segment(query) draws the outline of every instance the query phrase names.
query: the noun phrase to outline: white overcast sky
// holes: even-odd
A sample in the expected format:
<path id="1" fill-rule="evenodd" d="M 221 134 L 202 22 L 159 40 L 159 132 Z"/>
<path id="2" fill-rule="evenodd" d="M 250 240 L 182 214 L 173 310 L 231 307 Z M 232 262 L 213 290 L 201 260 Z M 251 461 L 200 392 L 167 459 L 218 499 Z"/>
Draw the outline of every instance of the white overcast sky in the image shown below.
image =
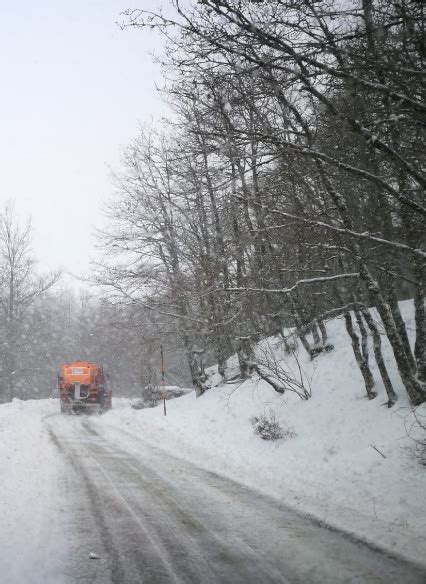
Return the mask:
<path id="1" fill-rule="evenodd" d="M 161 52 L 162 41 L 151 33 L 134 29 L 121 30 L 115 23 L 121 19 L 120 13 L 127 8 L 157 8 L 159 0 L 0 0 L 0 62 L 1 78 L 0 101 L 0 204 L 12 198 L 20 215 L 31 215 L 34 228 L 34 251 L 39 261 L 40 271 L 60 267 L 79 273 L 87 271 L 89 258 L 94 252 L 93 226 L 102 224 L 102 204 L 112 194 L 108 166 L 118 167 L 121 148 L 136 135 L 139 123 L 159 116 L 166 111 L 155 89 L 155 83 L 160 81 L 158 66 L 152 63 L 150 52 Z"/>

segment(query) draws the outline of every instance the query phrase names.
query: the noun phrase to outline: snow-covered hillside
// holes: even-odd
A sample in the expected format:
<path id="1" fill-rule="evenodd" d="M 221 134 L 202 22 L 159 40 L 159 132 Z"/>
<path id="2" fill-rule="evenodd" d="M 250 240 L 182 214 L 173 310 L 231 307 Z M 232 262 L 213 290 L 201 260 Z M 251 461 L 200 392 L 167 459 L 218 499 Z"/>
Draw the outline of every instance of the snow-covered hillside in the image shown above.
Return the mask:
<path id="1" fill-rule="evenodd" d="M 337 320 L 329 325 L 330 338 L 336 350 L 310 361 L 301 348 L 298 358 L 312 387 L 312 399 L 305 401 L 290 393 L 280 396 L 267 384 L 257 379 L 214 387 L 197 400 L 194 393 L 168 402 L 166 418 L 161 407 L 148 410 L 134 411 L 127 400 L 115 400 L 114 409 L 95 422 L 113 433 L 115 426 L 124 429 L 176 454 L 250 485 L 324 521 L 423 562 L 426 507 L 425 493 L 426 471 L 412 454 L 413 442 L 406 434 L 414 419 L 402 385 L 395 370 L 389 346 L 384 342 L 384 355 L 400 400 L 391 410 L 382 405 L 387 400 L 377 370 L 373 368 L 378 394 L 375 400 L 367 401 L 360 371 L 355 362 L 350 344 L 342 320 Z M 294 430 L 295 436 L 272 442 L 263 441 L 254 433 L 250 420 L 252 416 L 273 412 L 284 429 Z M 400 305 L 410 332 L 414 326 L 411 301 Z M 297 364 L 287 356 L 287 366 L 296 371 Z M 423 405 L 418 412 L 426 415 L 426 409 Z M 278 339 L 269 339 L 270 344 L 277 345 Z"/>

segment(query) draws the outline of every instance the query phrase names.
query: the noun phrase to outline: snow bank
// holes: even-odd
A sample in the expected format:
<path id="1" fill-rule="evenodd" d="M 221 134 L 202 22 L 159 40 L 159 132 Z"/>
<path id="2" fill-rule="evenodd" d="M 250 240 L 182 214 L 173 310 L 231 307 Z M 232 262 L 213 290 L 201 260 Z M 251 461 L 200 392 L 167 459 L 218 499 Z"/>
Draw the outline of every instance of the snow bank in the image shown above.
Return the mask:
<path id="1" fill-rule="evenodd" d="M 60 514 L 60 503 L 57 484 L 59 457 L 43 422 L 44 417 L 58 412 L 59 408 L 58 400 L 41 400 L 21 401 L 16 399 L 11 403 L 0 406 L 0 549 L 0 580 L 9 584 L 20 584 L 28 582 L 40 582 L 55 584 L 62 582 L 60 574 L 61 566 L 62 533 L 58 521 Z"/>
<path id="2" fill-rule="evenodd" d="M 115 400 L 113 410 L 94 422 L 106 433 L 110 432 L 126 446 L 138 436 L 181 457 L 242 482 L 337 527 L 420 562 L 424 562 L 424 542 L 426 507 L 425 489 L 426 471 L 411 454 L 412 442 L 407 436 L 406 426 L 413 420 L 402 384 L 394 367 L 390 349 L 384 339 L 384 355 L 400 401 L 391 409 L 382 406 L 387 399 L 377 371 L 372 367 L 377 384 L 378 397 L 371 402 L 366 399 L 361 375 L 356 365 L 343 322 L 338 320 L 328 326 L 330 338 L 336 349 L 328 354 L 321 355 L 311 362 L 301 348 L 299 356 L 300 363 L 312 386 L 312 398 L 305 403 L 293 394 L 278 395 L 266 384 L 257 380 L 214 387 L 197 400 L 194 393 L 168 402 L 166 418 L 161 406 L 150 410 L 134 411 L 127 400 Z M 253 433 L 250 417 L 274 411 L 279 423 L 296 433 L 295 437 L 273 442 L 263 441 Z M 414 329 L 411 302 L 404 302 L 402 307 L 409 331 Z M 288 367 L 296 371 L 297 365 L 293 357 L 286 357 Z M 280 350 L 277 339 L 269 339 L 276 352 Z M 116 428 L 130 433 L 118 433 Z"/>

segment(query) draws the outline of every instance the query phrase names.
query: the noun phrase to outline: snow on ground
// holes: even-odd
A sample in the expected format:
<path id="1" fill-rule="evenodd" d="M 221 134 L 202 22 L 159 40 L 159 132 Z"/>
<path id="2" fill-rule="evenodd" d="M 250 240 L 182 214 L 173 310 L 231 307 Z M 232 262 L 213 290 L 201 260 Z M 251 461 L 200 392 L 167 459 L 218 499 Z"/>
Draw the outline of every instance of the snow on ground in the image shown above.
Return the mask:
<path id="1" fill-rule="evenodd" d="M 302 348 L 299 353 L 300 364 L 312 387 L 312 398 L 306 402 L 289 393 L 279 397 L 266 383 L 255 380 L 214 387 L 197 400 L 194 393 L 167 402 L 167 417 L 163 415 L 162 406 L 138 411 L 132 409 L 128 400 L 114 400 L 114 409 L 94 422 L 117 440 L 116 428 L 127 430 L 121 439 L 123 447 L 130 447 L 134 435 L 204 467 L 240 481 L 332 525 L 349 531 L 360 537 L 424 563 L 424 542 L 426 510 L 426 471 L 412 455 L 412 442 L 407 436 L 406 427 L 413 421 L 409 405 L 394 365 L 389 346 L 384 343 L 385 357 L 400 401 L 391 410 L 383 406 L 386 397 L 376 367 L 373 371 L 377 383 L 378 397 L 371 402 L 366 399 L 361 375 L 356 365 L 343 322 L 337 319 L 327 327 L 335 350 L 310 362 Z M 261 440 L 253 431 L 250 417 L 273 411 L 283 427 L 294 431 L 296 436 L 273 442 Z M 411 302 L 403 302 L 402 308 L 410 333 L 414 328 Z M 286 357 L 288 366 L 294 371 L 298 368 L 293 357 Z M 270 343 L 277 345 L 277 339 L 270 339 Z M 426 415 L 424 404 L 420 411 Z"/>
<path id="2" fill-rule="evenodd" d="M 15 399 L 12 403 L 0 405 L 0 580 L 9 584 L 21 584 L 27 582 L 43 582 L 47 584 L 56 584 L 61 581 L 58 577 L 61 564 L 61 549 L 64 549 L 63 540 L 64 535 L 59 527 L 60 507 L 57 485 L 58 470 L 60 462 L 55 446 L 52 442 L 43 423 L 43 418 L 58 411 L 58 400 L 37 400 L 23 401 Z"/>
<path id="3" fill-rule="evenodd" d="M 412 418 L 402 385 L 395 371 L 389 347 L 385 347 L 386 358 L 400 400 L 391 410 L 383 406 L 385 395 L 376 370 L 378 397 L 370 402 L 365 398 L 362 381 L 342 321 L 335 321 L 329 325 L 330 340 L 335 344 L 335 350 L 310 362 L 302 348 L 299 354 L 300 363 L 312 386 L 312 398 L 304 403 L 294 394 L 277 395 L 266 383 L 255 380 L 213 387 L 198 400 L 193 393 L 167 402 L 167 417 L 161 407 L 134 411 L 129 400 L 115 398 L 113 410 L 100 417 L 90 417 L 91 422 L 124 449 L 136 449 L 138 437 L 183 458 L 251 486 L 317 518 L 422 563 L 426 563 L 424 555 L 426 469 L 412 456 L 412 442 L 407 436 L 405 425 L 410 425 Z M 67 504 L 67 484 L 57 484 L 66 478 L 65 460 L 54 444 L 43 418 L 59 412 L 58 400 L 15 401 L 0 406 L 0 575 L 10 584 L 38 581 L 58 584 L 67 535 L 62 524 L 70 510 Z M 274 411 L 282 426 L 295 431 L 296 436 L 275 442 L 266 442 L 253 433 L 250 417 Z M 411 334 L 414 327 L 411 302 L 401 305 Z M 296 371 L 295 359 L 287 357 L 287 366 Z M 270 343 L 277 346 L 277 339 L 271 339 Z M 426 415 L 424 404 L 419 410 Z"/>

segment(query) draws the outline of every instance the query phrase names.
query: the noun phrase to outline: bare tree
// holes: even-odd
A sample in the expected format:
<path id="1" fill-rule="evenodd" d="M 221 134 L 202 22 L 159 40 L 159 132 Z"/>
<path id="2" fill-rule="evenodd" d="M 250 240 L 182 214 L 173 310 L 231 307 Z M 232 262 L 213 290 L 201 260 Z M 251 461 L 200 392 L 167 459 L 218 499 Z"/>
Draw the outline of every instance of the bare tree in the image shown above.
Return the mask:
<path id="1" fill-rule="evenodd" d="M 12 203 L 7 203 L 0 216 L 0 309 L 3 315 L 1 360 L 2 372 L 2 387 L 0 396 L 2 401 L 9 401 L 16 395 L 26 347 L 30 344 L 33 331 L 26 329 L 29 322 L 29 312 L 37 300 L 58 281 L 60 275 L 57 271 L 40 277 L 36 272 L 36 262 L 31 253 L 31 225 L 28 220 L 24 225 L 20 224 Z"/>
<path id="2" fill-rule="evenodd" d="M 133 222 L 132 238 L 137 232 L 138 253 L 146 257 L 154 250 L 168 278 L 153 277 L 168 290 L 161 296 L 176 308 L 175 317 L 181 323 L 197 315 L 196 331 L 204 351 L 213 346 L 222 375 L 232 346 L 230 337 L 247 338 L 259 331 L 266 336 L 290 319 L 297 326 L 301 341 L 312 356 L 331 347 L 324 323 L 332 314 L 344 314 L 347 328 L 370 397 L 374 397 L 374 382 L 369 368 L 368 333 L 372 333 L 374 352 L 391 404 L 397 399 L 381 357 L 380 338 L 368 308 L 376 307 L 391 346 L 400 376 L 413 405 L 425 401 L 424 374 L 424 230 L 425 224 L 423 159 L 419 155 L 424 134 L 424 96 L 419 82 L 424 54 L 422 39 L 422 6 L 413 0 L 388 5 L 378 0 L 355 0 L 347 7 L 337 0 L 315 1 L 272 0 L 268 2 L 222 0 L 182 3 L 175 1 L 175 18 L 142 10 L 128 11 L 128 26 L 157 27 L 166 34 L 170 46 L 164 66 L 173 72 L 165 90 L 178 116 L 156 155 L 130 157 L 135 174 L 124 187 L 133 193 L 135 184 L 143 182 L 140 215 L 160 220 L 148 242 L 146 222 Z M 399 308 L 404 269 L 415 297 L 416 342 L 413 356 Z M 331 279 L 348 279 L 348 300 L 330 292 Z M 112 239 L 114 245 L 129 245 L 121 232 Z M 153 278 L 145 263 L 146 282 Z M 141 173 L 140 159 L 150 171 Z M 241 359 L 245 375 L 249 359 Z"/>

